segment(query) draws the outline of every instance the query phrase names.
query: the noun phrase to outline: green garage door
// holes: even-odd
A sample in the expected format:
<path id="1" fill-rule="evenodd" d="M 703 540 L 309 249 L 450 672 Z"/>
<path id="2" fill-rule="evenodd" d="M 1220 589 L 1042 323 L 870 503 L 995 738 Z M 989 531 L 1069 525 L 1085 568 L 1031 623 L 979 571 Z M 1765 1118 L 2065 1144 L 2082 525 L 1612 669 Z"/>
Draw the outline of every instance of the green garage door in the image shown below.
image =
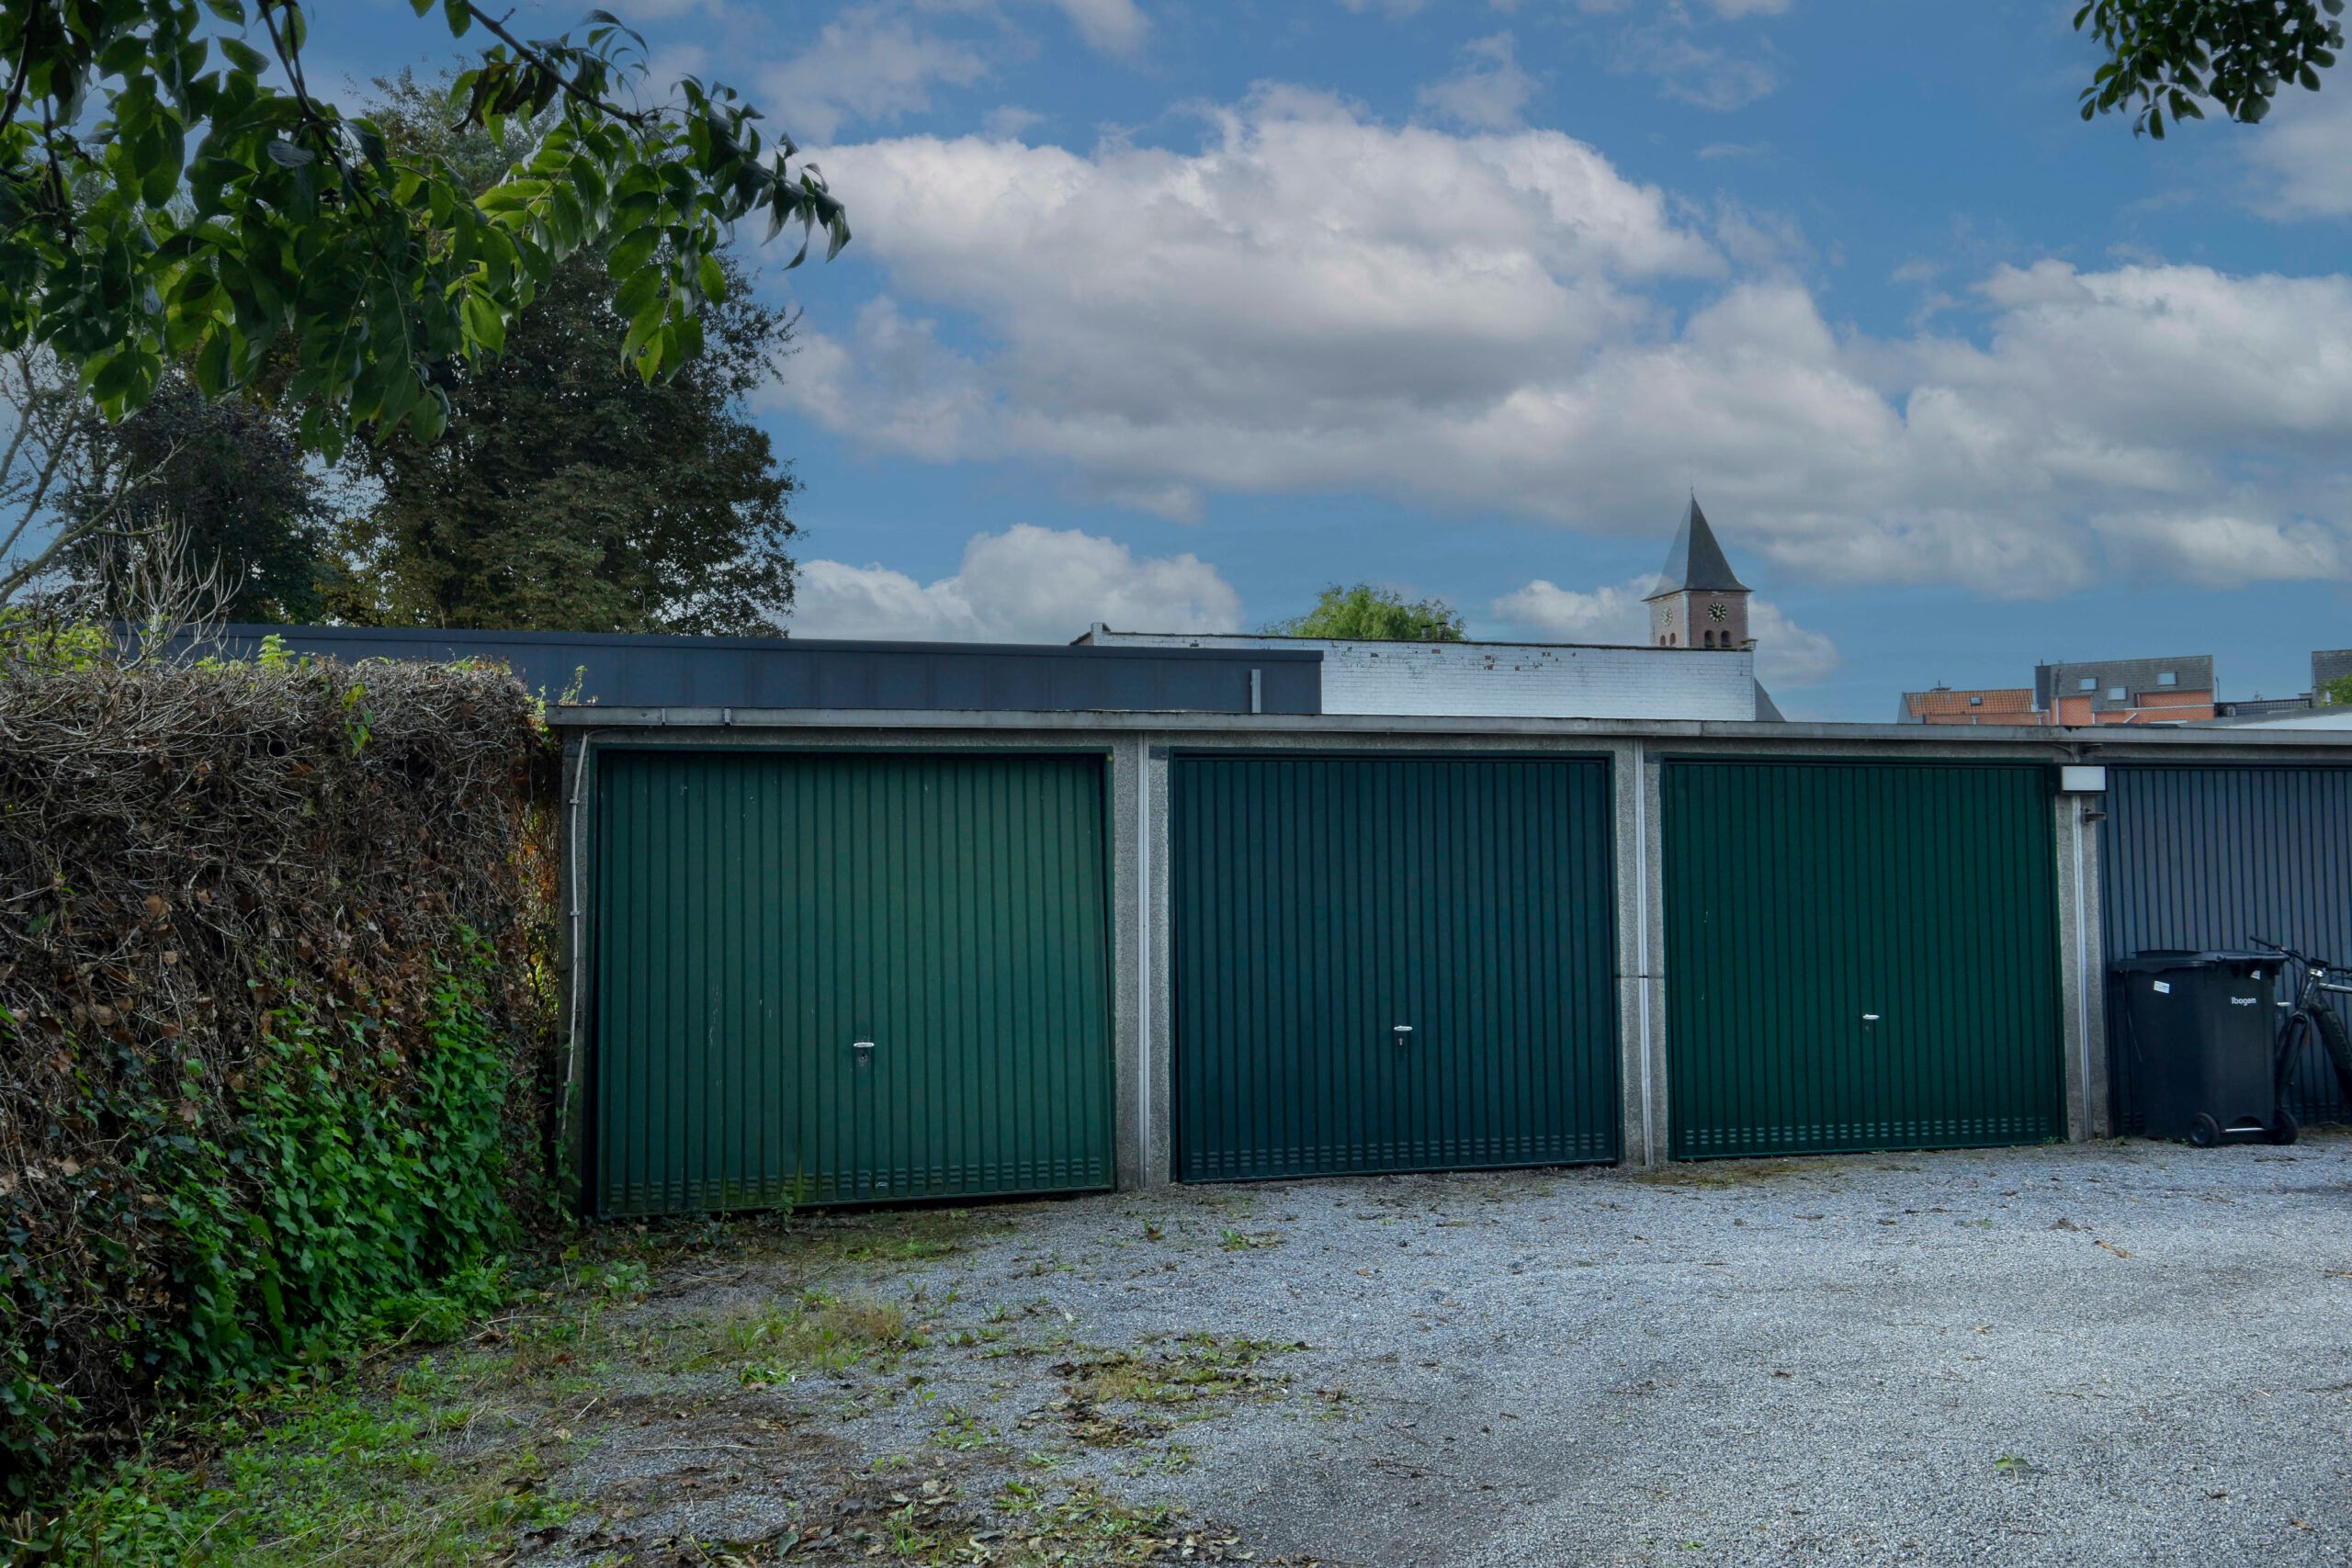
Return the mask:
<path id="1" fill-rule="evenodd" d="M 1663 770 L 1663 840 L 1671 1153 L 1676 1157 L 2020 1144 L 2064 1135 L 2061 1018 L 2049 770 L 2030 765 L 1675 761 Z"/>
<path id="2" fill-rule="evenodd" d="M 1618 1145 L 1611 789 L 1606 761 L 1189 756 L 1171 764 L 1178 1176 L 1196 1180 L 1613 1160 Z"/>
<path id="3" fill-rule="evenodd" d="M 1110 1051 L 1101 757 L 673 751 L 599 751 L 594 954 L 596 982 L 592 1165 L 595 1207 L 609 1215 L 1108 1187 L 1112 1183 Z"/>

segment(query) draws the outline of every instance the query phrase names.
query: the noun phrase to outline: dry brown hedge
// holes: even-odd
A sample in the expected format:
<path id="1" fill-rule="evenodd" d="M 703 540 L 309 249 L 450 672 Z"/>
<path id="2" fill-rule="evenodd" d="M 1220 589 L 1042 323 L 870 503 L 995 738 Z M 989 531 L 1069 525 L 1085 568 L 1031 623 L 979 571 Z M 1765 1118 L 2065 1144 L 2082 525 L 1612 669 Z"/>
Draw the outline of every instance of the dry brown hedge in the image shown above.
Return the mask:
<path id="1" fill-rule="evenodd" d="M 212 1382 L 255 1378 L 363 1325 L 386 1300 L 483 1266 L 548 1192 L 549 1010 L 545 935 L 553 882 L 549 747 L 529 695 L 503 670 L 285 660 L 171 667 L 70 666 L 0 648 L 0 1463 L 20 1494 L 135 1427 L 156 1402 Z"/>

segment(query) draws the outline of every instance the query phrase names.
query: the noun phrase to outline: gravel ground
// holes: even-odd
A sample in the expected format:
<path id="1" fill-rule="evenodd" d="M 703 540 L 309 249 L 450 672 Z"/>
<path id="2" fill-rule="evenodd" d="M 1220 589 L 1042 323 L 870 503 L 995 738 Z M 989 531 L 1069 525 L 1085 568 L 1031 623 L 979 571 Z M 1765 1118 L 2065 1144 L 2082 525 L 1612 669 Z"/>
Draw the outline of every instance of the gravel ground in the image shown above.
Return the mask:
<path id="1" fill-rule="evenodd" d="M 998 1522 L 984 1501 L 1016 1478 L 1172 1507 L 1207 1554 L 1376 1566 L 1655 1563 L 2352 1562 L 2352 1136 L 2333 1134 L 2289 1149 L 2120 1145 L 1674 1167 L 1660 1177 L 1588 1170 L 1203 1188 L 853 1221 L 880 1238 L 861 1251 L 787 1246 L 667 1285 L 636 1312 L 640 1329 L 707 1325 L 805 1292 L 905 1303 L 928 1348 L 749 1388 L 736 1368 L 619 1375 L 557 1488 L 591 1505 L 551 1548 L 578 1562 L 716 1540 L 798 1561 L 868 1561 L 873 1510 L 939 1494 L 937 1543 L 883 1547 L 883 1560 L 958 1562 L 948 1548 Z M 1180 1385 L 1173 1402 L 1121 1400 L 1115 1370 L 1140 1358 Z"/>

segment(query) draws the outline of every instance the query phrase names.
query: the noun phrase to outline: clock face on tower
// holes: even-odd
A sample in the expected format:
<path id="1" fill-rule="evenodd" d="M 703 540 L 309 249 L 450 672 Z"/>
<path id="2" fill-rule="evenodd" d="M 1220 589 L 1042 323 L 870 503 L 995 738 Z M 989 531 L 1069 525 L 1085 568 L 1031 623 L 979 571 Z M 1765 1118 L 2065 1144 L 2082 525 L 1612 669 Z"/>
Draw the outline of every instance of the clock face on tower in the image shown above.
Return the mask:
<path id="1" fill-rule="evenodd" d="M 1728 607 L 1720 602 L 1710 605 L 1707 612 L 1710 618 L 1719 622 L 1728 618 Z"/>

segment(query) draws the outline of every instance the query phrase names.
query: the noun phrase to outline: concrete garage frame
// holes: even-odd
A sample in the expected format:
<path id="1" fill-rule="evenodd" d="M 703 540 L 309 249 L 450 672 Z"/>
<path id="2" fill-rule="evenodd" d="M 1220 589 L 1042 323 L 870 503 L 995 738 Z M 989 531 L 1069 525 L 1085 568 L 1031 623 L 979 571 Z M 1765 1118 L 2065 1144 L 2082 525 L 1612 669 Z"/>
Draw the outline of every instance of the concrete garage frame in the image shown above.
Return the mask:
<path id="1" fill-rule="evenodd" d="M 590 1036 L 585 931 L 595 869 L 581 852 L 599 749 L 671 747 L 1100 751 L 1108 758 L 1116 1178 L 1121 1190 L 1160 1186 L 1170 1179 L 1171 1043 L 1170 759 L 1219 750 L 1507 755 L 1569 752 L 1609 759 L 1613 789 L 1621 1146 L 1625 1163 L 1654 1167 L 1667 1160 L 1669 1099 L 1660 789 L 1663 767 L 1676 759 L 2028 761 L 2064 771 L 2052 794 L 2065 1134 L 2076 1141 L 2112 1134 L 2108 1097 L 2098 769 L 2120 762 L 2352 764 L 2352 734 L 2236 729 L 2065 730 L 1979 728 L 1951 733 L 1916 727 L 1200 713 L 1000 712 L 585 706 L 550 712 L 563 743 L 566 1083 L 573 1104 L 596 1045 Z"/>

